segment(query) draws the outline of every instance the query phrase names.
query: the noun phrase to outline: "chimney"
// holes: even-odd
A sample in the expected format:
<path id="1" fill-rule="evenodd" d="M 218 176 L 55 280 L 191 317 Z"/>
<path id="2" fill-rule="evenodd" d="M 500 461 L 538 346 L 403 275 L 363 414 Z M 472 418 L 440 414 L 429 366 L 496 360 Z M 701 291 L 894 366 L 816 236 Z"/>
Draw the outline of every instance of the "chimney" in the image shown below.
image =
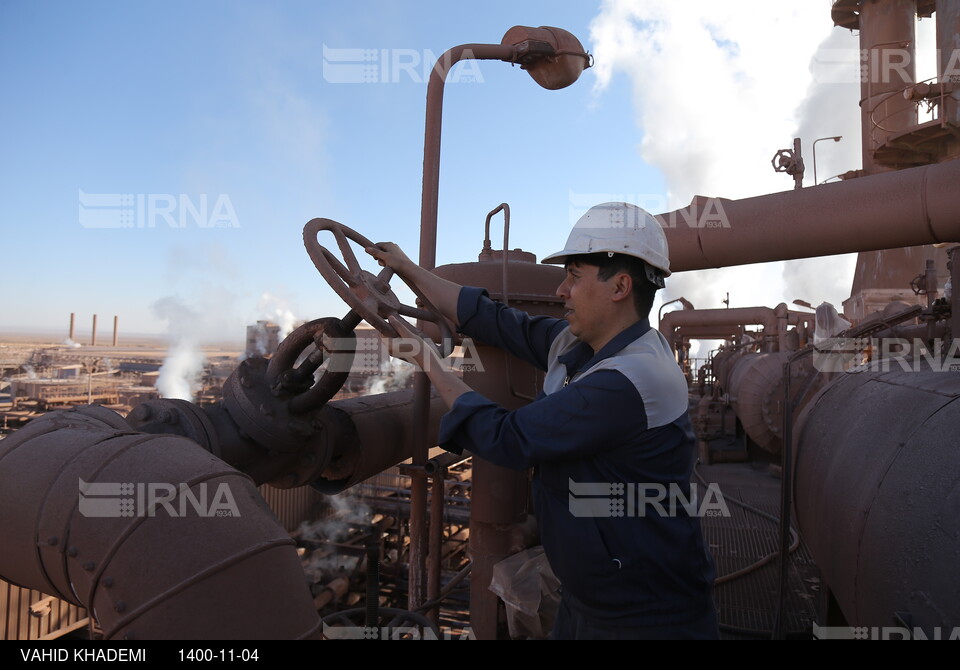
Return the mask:
<path id="1" fill-rule="evenodd" d="M 92 320 L 92 329 L 91 346 L 95 346 L 96 344 L 97 317 L 95 313 Z"/>
<path id="2" fill-rule="evenodd" d="M 113 332 L 113 337 L 112 346 L 117 348 L 118 344 L 118 316 L 115 315 L 114 319 Z"/>
<path id="3" fill-rule="evenodd" d="M 71 313 L 70 315 L 69 338 L 71 342 L 75 340 L 75 313 Z"/>

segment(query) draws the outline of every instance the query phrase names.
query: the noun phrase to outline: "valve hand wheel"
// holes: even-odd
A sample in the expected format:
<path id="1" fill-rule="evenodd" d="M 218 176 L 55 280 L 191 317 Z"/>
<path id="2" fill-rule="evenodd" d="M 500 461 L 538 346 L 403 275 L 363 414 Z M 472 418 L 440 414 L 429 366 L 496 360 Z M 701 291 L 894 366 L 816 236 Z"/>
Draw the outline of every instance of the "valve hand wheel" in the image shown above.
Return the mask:
<path id="1" fill-rule="evenodd" d="M 442 346 L 438 347 L 428 336 L 415 326 L 404 320 L 424 341 L 430 343 L 441 357 L 449 356 L 453 347 L 453 337 L 448 323 L 415 285 L 405 282 L 416 295 L 423 308 L 414 307 L 401 303 L 388 284 L 393 272 L 391 268 L 385 268 L 378 276 L 362 269 L 350 245 L 351 240 L 365 248 L 378 246 L 359 233 L 331 219 L 317 218 L 308 222 L 304 229 L 304 245 L 318 271 L 339 296 L 361 317 L 380 332 L 389 337 L 400 337 L 387 320 L 388 316 L 406 317 L 434 323 L 440 330 Z M 327 230 L 333 234 L 342 255 L 344 263 L 317 241 L 318 232 Z"/>

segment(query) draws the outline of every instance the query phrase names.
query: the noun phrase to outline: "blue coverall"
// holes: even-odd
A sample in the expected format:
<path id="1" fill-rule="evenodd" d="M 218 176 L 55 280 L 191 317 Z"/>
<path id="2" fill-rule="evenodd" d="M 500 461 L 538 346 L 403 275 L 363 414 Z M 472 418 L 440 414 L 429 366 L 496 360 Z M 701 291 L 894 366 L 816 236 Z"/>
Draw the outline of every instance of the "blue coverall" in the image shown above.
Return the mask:
<path id="1" fill-rule="evenodd" d="M 683 500 L 689 500 L 695 444 L 688 415 L 687 383 L 663 337 L 644 318 L 615 337 L 597 353 L 570 333 L 565 320 L 529 315 L 490 300 L 483 289 L 463 287 L 457 300 L 461 333 L 506 350 L 547 373 L 542 394 L 531 404 L 510 412 L 475 392 L 462 394 L 441 421 L 439 445 L 456 453 L 465 449 L 496 464 L 515 469 L 534 468 L 533 487 L 534 505 L 545 553 L 562 586 L 562 600 L 554 638 L 716 638 L 716 615 L 712 597 L 714 565 L 703 539 L 699 518 Z M 602 484 L 610 495 L 593 498 L 585 509 L 580 495 L 584 484 Z M 669 495 L 658 505 L 637 503 L 652 500 L 655 490 L 686 495 L 671 509 Z"/>

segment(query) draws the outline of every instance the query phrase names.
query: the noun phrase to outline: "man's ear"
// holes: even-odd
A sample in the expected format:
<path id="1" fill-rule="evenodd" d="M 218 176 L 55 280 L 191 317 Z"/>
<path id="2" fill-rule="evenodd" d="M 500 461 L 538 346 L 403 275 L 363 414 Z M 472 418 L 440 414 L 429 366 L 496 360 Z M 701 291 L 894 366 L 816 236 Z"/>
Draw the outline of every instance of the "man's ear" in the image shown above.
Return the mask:
<path id="1" fill-rule="evenodd" d="M 631 275 L 626 272 L 621 272 L 611 279 L 614 281 L 614 290 L 612 296 L 613 302 L 617 302 L 630 298 L 632 301 L 633 283 Z"/>

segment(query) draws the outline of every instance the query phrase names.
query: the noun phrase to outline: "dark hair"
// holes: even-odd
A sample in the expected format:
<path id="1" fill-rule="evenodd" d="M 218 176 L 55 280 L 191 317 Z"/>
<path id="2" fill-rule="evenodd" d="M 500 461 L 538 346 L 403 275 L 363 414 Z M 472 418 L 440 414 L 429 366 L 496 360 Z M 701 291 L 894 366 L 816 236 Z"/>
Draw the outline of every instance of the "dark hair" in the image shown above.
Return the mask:
<path id="1" fill-rule="evenodd" d="M 567 258 L 567 264 L 576 262 L 598 267 L 597 277 L 602 281 L 607 281 L 620 272 L 628 273 L 632 280 L 632 288 L 635 308 L 639 318 L 647 318 L 652 307 L 658 287 L 647 279 L 644 261 L 636 257 L 616 253 L 611 256 L 605 252 L 576 255 Z"/>

